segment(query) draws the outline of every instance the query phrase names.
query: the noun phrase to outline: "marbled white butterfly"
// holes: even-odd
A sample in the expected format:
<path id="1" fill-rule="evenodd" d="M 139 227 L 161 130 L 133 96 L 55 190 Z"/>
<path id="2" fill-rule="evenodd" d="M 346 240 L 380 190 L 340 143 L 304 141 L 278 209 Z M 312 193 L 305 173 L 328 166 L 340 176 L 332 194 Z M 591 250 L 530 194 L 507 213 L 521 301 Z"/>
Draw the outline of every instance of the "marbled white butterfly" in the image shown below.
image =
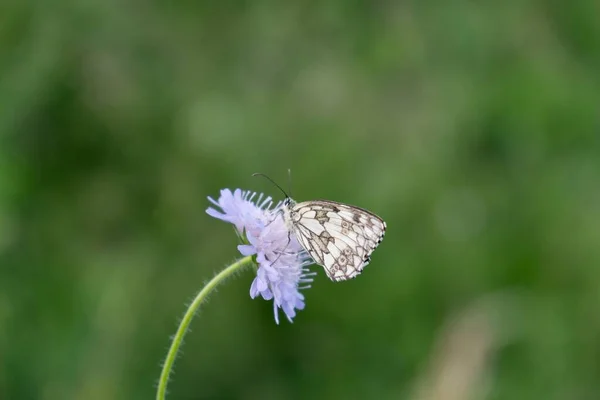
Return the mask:
<path id="1" fill-rule="evenodd" d="M 282 206 L 283 218 L 289 230 L 317 264 L 323 266 L 328 277 L 334 281 L 341 281 L 357 277 L 370 261 L 370 256 L 383 239 L 386 229 L 386 224 L 380 217 L 369 211 L 358 207 L 328 200 L 318 200 L 296 203 L 283 189 L 267 176 L 263 174 L 253 174 L 264 176 L 277 186 L 286 196 Z"/>

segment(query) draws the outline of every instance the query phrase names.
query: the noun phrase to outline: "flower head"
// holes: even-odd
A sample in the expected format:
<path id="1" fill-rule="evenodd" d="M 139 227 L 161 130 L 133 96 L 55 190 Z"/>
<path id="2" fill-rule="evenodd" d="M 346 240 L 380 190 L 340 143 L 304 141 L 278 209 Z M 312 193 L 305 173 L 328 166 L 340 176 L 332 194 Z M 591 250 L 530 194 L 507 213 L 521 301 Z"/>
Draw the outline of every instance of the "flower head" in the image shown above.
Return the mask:
<path id="1" fill-rule="evenodd" d="M 304 309 L 304 297 L 298 289 L 308 288 L 314 274 L 309 272 L 305 267 L 313 262 L 287 227 L 280 212 L 281 202 L 274 207 L 271 197 L 263 198 L 261 193 L 255 201 L 256 193 L 237 189 L 232 193 L 229 189 L 223 189 L 217 201 L 209 197 L 210 201 L 222 211 L 210 207 L 205 211 L 211 216 L 233 224 L 240 235 L 244 235 L 248 243 L 237 246 L 240 253 L 245 256 L 254 255 L 259 266 L 256 277 L 250 286 L 250 296 L 255 299 L 259 294 L 266 300 L 273 300 L 275 322 L 279 323 L 278 309 L 282 308 L 290 323 L 296 314 L 296 310 Z"/>

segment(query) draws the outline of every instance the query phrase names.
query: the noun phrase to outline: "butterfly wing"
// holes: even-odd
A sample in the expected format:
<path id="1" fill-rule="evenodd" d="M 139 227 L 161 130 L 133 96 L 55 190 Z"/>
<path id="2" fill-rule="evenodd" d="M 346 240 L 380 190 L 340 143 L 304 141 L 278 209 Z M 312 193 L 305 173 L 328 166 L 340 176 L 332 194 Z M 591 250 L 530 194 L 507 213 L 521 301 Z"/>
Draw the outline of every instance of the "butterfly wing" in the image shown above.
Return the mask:
<path id="1" fill-rule="evenodd" d="M 317 264 L 323 266 L 329 278 L 334 281 L 340 281 L 356 277 L 370 261 L 370 256 L 385 236 L 386 224 L 380 217 L 362 208 L 335 202 L 323 200 L 300 202 L 293 207 L 290 214 L 293 230 L 298 240 L 311 256 Z"/>

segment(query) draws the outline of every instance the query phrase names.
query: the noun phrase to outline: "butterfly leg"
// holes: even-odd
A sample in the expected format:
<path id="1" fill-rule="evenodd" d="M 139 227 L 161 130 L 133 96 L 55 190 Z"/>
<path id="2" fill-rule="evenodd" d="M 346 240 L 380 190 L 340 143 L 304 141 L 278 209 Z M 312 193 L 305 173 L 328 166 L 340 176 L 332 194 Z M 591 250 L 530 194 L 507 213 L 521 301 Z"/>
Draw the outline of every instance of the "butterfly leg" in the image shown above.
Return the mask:
<path id="1" fill-rule="evenodd" d="M 279 253 L 275 260 L 272 262 L 273 264 L 282 256 L 280 255 L 287 254 L 292 254 L 290 253 L 286 253 L 285 251 L 289 245 L 291 241 L 291 237 L 290 236 L 291 232 L 288 232 L 288 240 L 286 245 L 282 251 L 280 252 Z"/>
<path id="2" fill-rule="evenodd" d="M 277 218 L 277 214 L 275 217 L 268 222 L 265 226 L 266 227 L 267 227 L 273 223 Z"/>

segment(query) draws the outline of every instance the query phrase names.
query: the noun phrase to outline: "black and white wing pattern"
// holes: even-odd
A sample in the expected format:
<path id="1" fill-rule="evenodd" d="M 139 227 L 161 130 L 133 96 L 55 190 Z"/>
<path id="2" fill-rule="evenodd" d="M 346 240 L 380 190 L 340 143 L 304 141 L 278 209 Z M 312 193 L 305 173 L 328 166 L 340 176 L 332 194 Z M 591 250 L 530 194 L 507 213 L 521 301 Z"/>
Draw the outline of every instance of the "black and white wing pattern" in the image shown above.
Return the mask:
<path id="1" fill-rule="evenodd" d="M 386 224 L 380 217 L 362 208 L 326 200 L 316 200 L 289 204 L 289 216 L 291 228 L 299 242 L 311 256 L 317 264 L 323 266 L 329 278 L 334 281 L 341 281 L 356 277 L 370 261 L 370 256 L 385 236 Z"/>

